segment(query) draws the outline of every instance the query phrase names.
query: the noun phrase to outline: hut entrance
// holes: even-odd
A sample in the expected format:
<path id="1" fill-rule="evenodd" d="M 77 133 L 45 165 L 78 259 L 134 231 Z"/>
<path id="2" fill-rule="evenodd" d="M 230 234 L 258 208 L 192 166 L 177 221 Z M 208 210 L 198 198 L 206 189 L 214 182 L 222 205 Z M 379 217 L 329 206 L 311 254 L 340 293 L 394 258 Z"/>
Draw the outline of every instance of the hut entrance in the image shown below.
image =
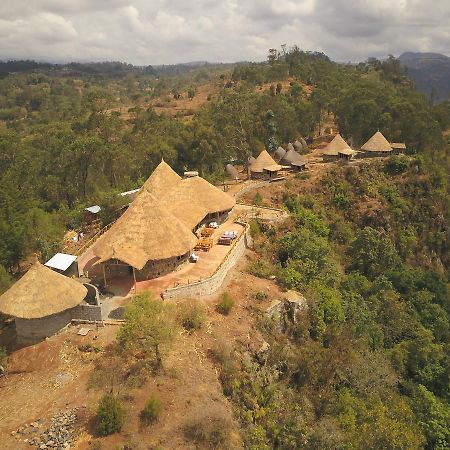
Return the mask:
<path id="1" fill-rule="evenodd" d="M 135 271 L 133 267 L 129 265 L 117 260 L 113 260 L 103 264 L 103 280 L 105 287 L 119 287 L 132 285 L 135 287 L 136 284 Z"/>

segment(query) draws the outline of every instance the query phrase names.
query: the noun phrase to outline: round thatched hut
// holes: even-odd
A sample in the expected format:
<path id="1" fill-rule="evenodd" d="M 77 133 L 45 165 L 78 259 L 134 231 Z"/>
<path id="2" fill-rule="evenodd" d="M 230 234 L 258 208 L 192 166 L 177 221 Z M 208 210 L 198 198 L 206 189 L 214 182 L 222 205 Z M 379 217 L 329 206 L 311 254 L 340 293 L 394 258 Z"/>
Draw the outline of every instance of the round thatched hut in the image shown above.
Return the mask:
<path id="1" fill-rule="evenodd" d="M 225 168 L 225 169 L 227 173 L 232 179 L 237 180 L 239 179 L 239 173 L 235 166 L 234 166 L 231 164 L 227 164 Z"/>
<path id="2" fill-rule="evenodd" d="M 273 158 L 277 163 L 283 158 L 286 153 L 286 150 L 282 147 L 280 145 L 274 153 Z"/>
<path id="3" fill-rule="evenodd" d="M 278 173 L 282 167 L 278 164 L 275 161 L 266 150 L 263 150 L 256 159 L 254 163 L 250 167 L 251 178 L 262 178 L 267 177 L 271 178 L 276 177 Z"/>
<path id="4" fill-rule="evenodd" d="M 322 153 L 324 160 L 335 160 L 341 158 L 346 159 L 350 159 L 354 157 L 357 153 L 356 151 L 352 149 L 342 137 L 339 132 L 328 145 L 327 145 Z"/>
<path id="5" fill-rule="evenodd" d="M 293 144 L 295 151 L 300 152 L 303 150 L 303 146 L 301 142 L 298 140 L 296 140 Z"/>
<path id="6" fill-rule="evenodd" d="M 364 156 L 389 156 L 393 150 L 391 145 L 389 142 L 379 130 L 360 148 L 364 152 Z"/>
<path id="7" fill-rule="evenodd" d="M 71 322 L 74 311 L 84 300 L 87 294 L 87 289 L 80 283 L 56 272 L 36 262 L 21 279 L 16 282 L 10 289 L 0 296 L 0 312 L 14 317 L 17 335 L 20 340 L 27 341 L 38 341 L 54 334 Z"/>

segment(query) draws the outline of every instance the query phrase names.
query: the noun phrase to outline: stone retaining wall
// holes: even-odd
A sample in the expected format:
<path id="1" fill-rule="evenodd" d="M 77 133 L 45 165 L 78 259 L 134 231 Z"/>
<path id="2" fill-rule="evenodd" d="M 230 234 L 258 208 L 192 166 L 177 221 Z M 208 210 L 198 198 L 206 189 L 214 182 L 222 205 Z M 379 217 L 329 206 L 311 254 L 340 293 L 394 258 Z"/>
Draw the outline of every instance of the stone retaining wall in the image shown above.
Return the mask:
<path id="1" fill-rule="evenodd" d="M 222 285 L 226 276 L 231 268 L 236 264 L 244 253 L 246 249 L 252 246 L 252 242 L 248 225 L 243 234 L 238 238 L 233 247 L 227 255 L 220 266 L 212 276 L 204 280 L 167 289 L 162 295 L 163 299 L 182 297 L 192 298 L 204 295 L 210 295 L 216 292 Z"/>
<path id="2" fill-rule="evenodd" d="M 95 305 L 84 304 L 80 305 L 72 309 L 72 320 L 95 321 L 102 321 L 102 313 L 100 305 Z"/>

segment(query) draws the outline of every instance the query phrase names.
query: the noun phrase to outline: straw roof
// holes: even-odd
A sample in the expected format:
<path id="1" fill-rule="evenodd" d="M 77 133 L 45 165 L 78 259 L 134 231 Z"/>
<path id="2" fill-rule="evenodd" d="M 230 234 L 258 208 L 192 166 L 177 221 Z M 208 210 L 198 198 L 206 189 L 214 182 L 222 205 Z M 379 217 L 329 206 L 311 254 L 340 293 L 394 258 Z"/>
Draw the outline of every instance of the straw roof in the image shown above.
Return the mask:
<path id="1" fill-rule="evenodd" d="M 239 178 L 239 173 L 237 169 L 231 164 L 227 164 L 225 168 L 225 169 L 229 176 L 235 179 Z"/>
<path id="2" fill-rule="evenodd" d="M 235 204 L 235 199 L 200 177 L 194 177 L 181 180 L 175 187 L 164 196 L 160 203 L 169 211 L 192 230 L 208 214 L 219 212 L 227 211 L 233 208 Z"/>
<path id="3" fill-rule="evenodd" d="M 96 264 L 112 259 L 117 259 L 141 271 L 148 261 L 166 259 L 182 255 L 190 251 L 195 246 L 197 239 L 192 232 L 193 228 L 199 223 L 210 213 L 227 211 L 233 208 L 235 204 L 235 199 L 198 176 L 184 179 L 178 176 L 163 160 L 146 182 L 138 195 L 125 212 L 114 224 L 93 246 L 93 252 L 100 259 Z"/>
<path id="4" fill-rule="evenodd" d="M 158 199 L 162 197 L 165 193 L 174 187 L 182 179 L 163 159 L 161 162 L 146 181 L 144 184 L 142 189 L 147 191 L 151 193 L 154 197 Z"/>
<path id="5" fill-rule="evenodd" d="M 252 156 L 251 155 L 248 159 L 248 165 L 251 166 L 256 160 L 257 159 Z"/>
<path id="6" fill-rule="evenodd" d="M 299 152 L 303 149 L 303 145 L 300 141 L 296 140 L 293 144 L 294 148 L 297 152 Z"/>
<path id="7" fill-rule="evenodd" d="M 74 307 L 83 302 L 88 290 L 80 283 L 56 272 L 36 262 L 21 279 L 18 280 L 10 289 L 0 296 L 0 311 L 4 314 L 26 319 L 35 319 L 59 313 L 66 310 Z"/>
<path id="8" fill-rule="evenodd" d="M 142 191 L 130 205 L 126 211 L 102 237 L 97 240 L 93 247 L 93 253 L 100 259 L 99 263 L 112 259 L 117 259 L 137 269 L 141 270 L 149 260 L 157 260 L 170 258 L 185 254 L 195 246 L 197 239 L 186 225 L 169 212 L 147 191 Z"/>
<path id="9" fill-rule="evenodd" d="M 286 153 L 286 150 L 280 146 L 280 147 L 276 148 L 278 149 L 274 152 L 273 159 L 277 162 L 279 162 L 283 157 Z"/>
<path id="10" fill-rule="evenodd" d="M 391 144 L 387 140 L 379 130 L 361 147 L 361 150 L 369 152 L 391 152 L 392 150 Z"/>
<path id="11" fill-rule="evenodd" d="M 295 149 L 292 143 L 288 143 L 286 147 L 287 152 L 292 151 L 290 150 L 295 151 Z"/>
<path id="12" fill-rule="evenodd" d="M 325 148 L 322 154 L 328 156 L 338 156 L 339 153 L 346 154 L 356 154 L 338 132 L 333 139 Z M 352 153 L 345 153 L 350 152 Z"/>
<path id="13" fill-rule="evenodd" d="M 394 149 L 406 149 L 406 144 L 404 143 L 391 143 L 391 147 Z"/>
<path id="14" fill-rule="evenodd" d="M 267 151 L 268 150 L 263 150 L 256 159 L 255 161 L 250 167 L 251 172 L 260 173 L 262 173 L 266 167 L 276 166 L 277 164 Z"/>

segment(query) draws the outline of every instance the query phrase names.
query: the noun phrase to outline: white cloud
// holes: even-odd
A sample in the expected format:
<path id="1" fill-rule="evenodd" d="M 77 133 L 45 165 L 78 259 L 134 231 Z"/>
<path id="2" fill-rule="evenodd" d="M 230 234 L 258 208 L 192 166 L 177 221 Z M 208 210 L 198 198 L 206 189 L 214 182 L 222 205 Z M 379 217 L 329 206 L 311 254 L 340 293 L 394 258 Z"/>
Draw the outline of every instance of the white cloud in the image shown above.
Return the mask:
<path id="1" fill-rule="evenodd" d="M 298 0 L 196 0 L 189 2 L 182 0 L 1 0 L 0 5 L 0 59 L 13 58 L 31 58 L 54 61 L 83 60 L 120 60 L 138 64 L 164 64 L 197 60 L 222 61 L 263 60 L 269 48 L 296 44 L 303 49 L 324 51 L 332 58 L 340 61 L 363 60 L 370 56 L 381 57 L 391 53 L 397 55 L 406 50 L 435 51 L 449 54 L 450 31 L 448 25 L 450 18 L 450 2 L 446 0 L 435 0 L 432 5 L 426 0 Z"/>

